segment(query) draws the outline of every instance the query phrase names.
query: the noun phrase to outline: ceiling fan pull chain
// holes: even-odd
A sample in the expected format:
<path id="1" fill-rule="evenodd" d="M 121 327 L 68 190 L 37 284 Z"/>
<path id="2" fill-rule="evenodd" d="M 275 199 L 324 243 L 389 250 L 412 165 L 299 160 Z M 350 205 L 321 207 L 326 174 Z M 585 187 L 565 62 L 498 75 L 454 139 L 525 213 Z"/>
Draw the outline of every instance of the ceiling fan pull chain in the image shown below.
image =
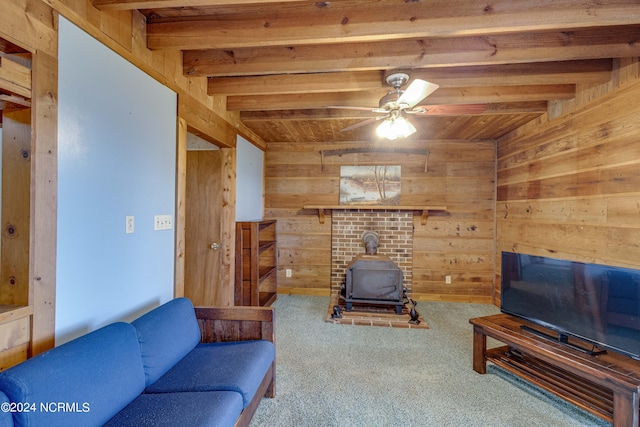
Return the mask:
<path id="1" fill-rule="evenodd" d="M 425 156 L 425 163 L 424 172 L 427 173 L 428 171 L 428 166 L 429 156 L 430 152 L 428 150 Z"/>

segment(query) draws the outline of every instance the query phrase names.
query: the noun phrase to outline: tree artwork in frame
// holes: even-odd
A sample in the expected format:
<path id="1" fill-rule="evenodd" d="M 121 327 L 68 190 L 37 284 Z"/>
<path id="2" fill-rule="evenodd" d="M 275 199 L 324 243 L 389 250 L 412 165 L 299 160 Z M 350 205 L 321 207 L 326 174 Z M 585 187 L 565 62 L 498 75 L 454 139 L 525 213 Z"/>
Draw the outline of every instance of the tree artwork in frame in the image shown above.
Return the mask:
<path id="1" fill-rule="evenodd" d="M 401 187 L 401 166 L 341 166 L 340 171 L 340 205 L 368 205 L 395 206 L 400 205 Z"/>

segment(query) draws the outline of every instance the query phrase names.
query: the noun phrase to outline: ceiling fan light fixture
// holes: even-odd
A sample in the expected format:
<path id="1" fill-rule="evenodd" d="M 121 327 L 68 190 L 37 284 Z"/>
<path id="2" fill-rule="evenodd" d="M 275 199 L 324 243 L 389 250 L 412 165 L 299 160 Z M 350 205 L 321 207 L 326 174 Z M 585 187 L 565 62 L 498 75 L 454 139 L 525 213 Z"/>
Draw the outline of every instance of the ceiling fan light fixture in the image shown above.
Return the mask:
<path id="1" fill-rule="evenodd" d="M 410 136 L 418 130 L 404 117 L 400 115 L 394 116 L 393 115 L 386 119 L 377 127 L 376 132 L 379 137 L 393 140 Z"/>
<path id="2" fill-rule="evenodd" d="M 418 130 L 408 120 L 404 114 L 424 115 L 427 110 L 423 107 L 418 107 L 419 103 L 427 96 L 438 89 L 439 85 L 420 79 L 414 79 L 406 90 L 401 88 L 409 81 L 409 74 L 398 70 L 385 75 L 385 83 L 394 88 L 379 100 L 378 108 L 352 107 L 328 107 L 332 108 L 346 108 L 370 111 L 377 114 L 381 114 L 385 116 L 368 119 L 342 129 L 341 131 L 348 131 L 382 120 L 376 130 L 377 135 L 382 138 L 393 140 L 410 136 Z"/>

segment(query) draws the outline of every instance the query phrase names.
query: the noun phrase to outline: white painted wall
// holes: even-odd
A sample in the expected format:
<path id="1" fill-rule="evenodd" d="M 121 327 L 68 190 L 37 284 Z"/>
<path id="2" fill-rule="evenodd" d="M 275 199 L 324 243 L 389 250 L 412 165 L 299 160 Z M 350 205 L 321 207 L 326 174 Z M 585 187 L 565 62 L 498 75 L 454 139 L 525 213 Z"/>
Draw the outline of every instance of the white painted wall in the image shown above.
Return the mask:
<path id="1" fill-rule="evenodd" d="M 194 134 L 187 132 L 187 151 L 201 151 L 216 150 L 220 148 L 211 143 Z"/>
<path id="2" fill-rule="evenodd" d="M 264 152 L 243 138 L 238 136 L 237 140 L 236 163 L 237 172 L 236 185 L 236 221 L 241 221 L 258 220 L 263 218 L 263 208 L 264 202 L 263 198 L 264 186 Z"/>
<path id="3" fill-rule="evenodd" d="M 56 345 L 117 320 L 130 320 L 173 297 L 174 269 L 174 230 L 153 231 L 153 215 L 175 214 L 176 115 L 177 105 L 176 94 L 160 84 L 66 20 L 61 16 L 59 37 L 59 166 L 56 319 Z M 125 218 L 128 214 L 135 217 L 134 234 L 125 234 Z"/>

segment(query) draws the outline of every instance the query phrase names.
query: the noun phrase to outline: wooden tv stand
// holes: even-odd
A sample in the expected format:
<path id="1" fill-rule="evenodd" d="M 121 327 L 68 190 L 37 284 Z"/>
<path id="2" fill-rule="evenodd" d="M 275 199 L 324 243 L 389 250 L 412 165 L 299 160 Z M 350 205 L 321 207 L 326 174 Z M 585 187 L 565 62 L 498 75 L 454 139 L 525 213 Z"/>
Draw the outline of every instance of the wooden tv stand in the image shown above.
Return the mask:
<path id="1" fill-rule="evenodd" d="M 486 373 L 486 362 L 488 361 L 612 423 L 616 427 L 639 427 L 640 409 L 640 362 L 611 351 L 598 355 L 589 355 L 559 343 L 522 330 L 520 326 L 525 325 L 543 331 L 543 328 L 505 314 L 488 316 L 470 319 L 473 329 L 473 369 L 480 374 Z M 506 344 L 505 346 L 487 349 L 487 336 Z M 581 343 L 575 339 L 574 344 Z"/>

